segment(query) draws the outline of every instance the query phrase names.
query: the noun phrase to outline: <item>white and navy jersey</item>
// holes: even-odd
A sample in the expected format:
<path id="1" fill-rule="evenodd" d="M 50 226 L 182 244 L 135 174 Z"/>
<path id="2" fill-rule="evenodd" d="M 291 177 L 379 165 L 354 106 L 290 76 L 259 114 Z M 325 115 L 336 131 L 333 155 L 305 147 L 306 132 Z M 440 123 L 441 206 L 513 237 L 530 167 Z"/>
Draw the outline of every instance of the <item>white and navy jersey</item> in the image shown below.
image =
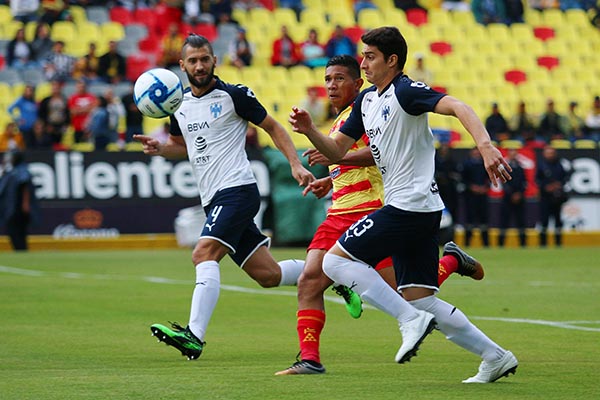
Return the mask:
<path id="1" fill-rule="evenodd" d="M 217 78 L 216 85 L 208 92 L 199 97 L 195 97 L 189 88 L 184 94 L 182 105 L 171 117 L 171 135 L 184 137 L 189 160 L 192 165 L 203 206 L 208 205 L 216 192 L 223 189 L 257 182 L 251 170 L 245 149 L 245 140 L 248 121 L 257 125 L 263 122 L 267 114 L 265 108 L 260 104 L 251 90 L 243 85 L 234 85 L 226 83 Z"/>
<path id="2" fill-rule="evenodd" d="M 406 211 L 419 212 L 430 212 L 442 210 L 444 206 L 434 179 L 435 166 L 434 161 L 435 152 L 433 135 L 429 127 L 427 113 L 432 111 L 444 94 L 433 90 L 423 83 L 414 81 L 400 73 L 380 95 L 375 86 L 364 90 L 355 101 L 355 105 L 347 121 L 341 128 L 341 132 L 357 140 L 365 133 L 369 136 L 371 150 L 375 161 L 383 177 L 385 203 Z"/>

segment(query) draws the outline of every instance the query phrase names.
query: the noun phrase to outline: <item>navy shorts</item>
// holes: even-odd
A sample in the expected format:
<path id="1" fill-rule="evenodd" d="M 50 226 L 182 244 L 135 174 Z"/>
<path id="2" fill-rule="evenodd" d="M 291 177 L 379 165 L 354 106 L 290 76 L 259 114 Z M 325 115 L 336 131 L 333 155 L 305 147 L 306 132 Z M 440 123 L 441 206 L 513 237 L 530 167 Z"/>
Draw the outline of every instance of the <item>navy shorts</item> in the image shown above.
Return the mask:
<path id="1" fill-rule="evenodd" d="M 351 226 L 338 240 L 338 245 L 352 258 L 370 265 L 375 265 L 386 257 L 392 256 L 398 289 L 409 287 L 424 287 L 437 290 L 438 285 L 439 244 L 441 212 L 420 213 L 404 211 L 391 206 L 384 207 L 361 219 Z"/>
<path id="2" fill-rule="evenodd" d="M 200 237 L 215 239 L 230 249 L 230 256 L 238 266 L 242 267 L 248 258 L 262 245 L 269 245 L 270 240 L 267 236 L 263 235 L 254 222 L 254 218 L 260 208 L 260 195 L 256 184 L 251 184 L 221 190 L 215 194 L 210 204 L 204 208 L 207 218 Z"/>

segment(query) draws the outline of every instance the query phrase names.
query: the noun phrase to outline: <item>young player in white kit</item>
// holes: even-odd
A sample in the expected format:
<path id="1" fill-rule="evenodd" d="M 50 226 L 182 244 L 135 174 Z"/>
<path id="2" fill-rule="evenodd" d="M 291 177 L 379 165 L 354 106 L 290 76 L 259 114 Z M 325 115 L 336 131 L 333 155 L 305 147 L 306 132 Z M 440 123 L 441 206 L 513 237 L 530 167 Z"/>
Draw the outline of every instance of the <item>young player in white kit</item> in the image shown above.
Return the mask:
<path id="1" fill-rule="evenodd" d="M 457 117 L 473 137 L 485 161 L 485 167 L 493 183 L 510 179 L 510 167 L 493 145 L 483 125 L 471 108 L 455 98 L 433 91 L 423 83 L 413 81 L 403 73 L 408 46 L 396 27 L 383 27 L 368 31 L 361 38 L 364 44 L 362 67 L 367 80 L 374 85 L 360 94 L 349 117 L 334 138 L 320 134 L 304 110 L 293 109 L 289 119 L 293 129 L 306 135 L 320 152 L 331 160 L 340 160 L 364 132 L 369 136 L 369 144 L 376 163 L 383 177 L 385 204 L 383 208 L 365 217 L 349 228 L 324 258 L 323 271 L 333 280 L 353 289 L 365 301 L 392 316 L 398 321 L 402 337 L 402 344 L 395 357 L 396 362 L 403 363 L 415 355 L 420 344 L 436 325 L 449 340 L 483 358 L 477 375 L 462 381 L 466 383 L 486 383 L 515 372 L 518 362 L 512 353 L 500 347 L 473 325 L 459 309 L 435 297 L 438 290 L 439 228 L 443 205 L 434 180 L 434 141 L 427 119 L 428 111 Z M 391 254 L 393 259 L 400 296 L 370 267 Z"/>

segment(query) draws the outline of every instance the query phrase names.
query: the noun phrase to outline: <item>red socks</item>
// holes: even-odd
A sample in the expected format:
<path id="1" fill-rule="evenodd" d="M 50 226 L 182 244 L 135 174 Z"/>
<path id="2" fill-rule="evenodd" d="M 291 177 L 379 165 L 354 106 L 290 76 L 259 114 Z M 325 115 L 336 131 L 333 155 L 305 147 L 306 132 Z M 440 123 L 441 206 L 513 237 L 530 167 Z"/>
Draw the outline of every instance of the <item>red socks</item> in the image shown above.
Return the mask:
<path id="1" fill-rule="evenodd" d="M 319 345 L 320 341 L 320 335 L 325 323 L 325 314 L 322 310 L 306 309 L 297 311 L 297 329 L 300 346 L 301 360 L 311 360 L 320 363 Z"/>
<path id="2" fill-rule="evenodd" d="M 438 286 L 441 286 L 442 284 L 452 273 L 457 271 L 458 267 L 458 261 L 455 257 L 450 255 L 447 255 L 442 257 L 439 261 L 438 272 Z"/>

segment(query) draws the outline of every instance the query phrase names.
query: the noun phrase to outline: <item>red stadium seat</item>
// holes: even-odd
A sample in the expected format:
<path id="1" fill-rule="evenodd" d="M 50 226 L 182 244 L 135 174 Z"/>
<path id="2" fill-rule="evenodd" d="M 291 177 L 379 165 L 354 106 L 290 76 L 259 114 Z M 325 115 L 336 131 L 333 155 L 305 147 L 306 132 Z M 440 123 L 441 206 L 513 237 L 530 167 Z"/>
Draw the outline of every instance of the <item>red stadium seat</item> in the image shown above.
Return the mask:
<path id="1" fill-rule="evenodd" d="M 430 48 L 431 52 L 438 54 L 441 56 L 444 56 L 451 53 L 453 49 L 451 44 L 447 42 L 441 41 L 436 41 L 438 42 L 434 42 L 430 43 Z"/>
<path id="2" fill-rule="evenodd" d="M 555 37 L 555 32 L 553 28 L 549 27 L 535 27 L 533 30 L 534 36 L 540 40 L 545 41 L 546 41 Z"/>
<path id="3" fill-rule="evenodd" d="M 511 83 L 515 85 L 518 85 L 522 83 L 527 81 L 527 76 L 525 72 L 524 71 L 515 69 L 516 70 L 510 70 L 505 72 L 504 77 L 506 81 Z"/>
<path id="4" fill-rule="evenodd" d="M 5 59 L 3 55 L 0 55 L 0 70 L 2 70 L 4 68 L 5 64 Z"/>
<path id="5" fill-rule="evenodd" d="M 129 81 L 133 82 L 144 72 L 152 67 L 152 63 L 147 59 L 149 58 L 142 56 L 133 55 L 126 58 L 126 77 Z"/>
<path id="6" fill-rule="evenodd" d="M 190 33 L 195 33 L 202 36 L 206 38 L 211 42 L 215 40 L 218 36 L 218 32 L 215 25 L 211 24 L 204 23 L 200 24 L 193 25 L 187 24 L 181 24 L 180 31 L 185 37 Z"/>
<path id="7" fill-rule="evenodd" d="M 537 58 L 537 64 L 541 67 L 543 67 L 549 70 L 551 70 L 554 68 L 558 67 L 560 63 L 559 58 L 554 56 L 542 56 Z"/>
<path id="8" fill-rule="evenodd" d="M 113 7 L 109 9 L 109 14 L 111 21 L 120 23 L 123 25 L 127 25 L 133 23 L 133 16 L 132 12 L 128 9 L 124 7 Z"/>
<path id="9" fill-rule="evenodd" d="M 407 22 L 408 22 L 416 26 L 427 24 L 428 20 L 427 12 L 424 10 L 414 8 L 416 9 L 408 9 L 406 12 L 406 16 Z"/>
<path id="10" fill-rule="evenodd" d="M 344 33 L 355 43 L 359 42 L 361 37 L 364 32 L 364 29 L 357 25 L 358 26 L 349 27 L 344 29 Z"/>
<path id="11" fill-rule="evenodd" d="M 147 26 L 148 30 L 150 36 L 158 35 L 159 28 L 158 30 L 159 21 L 157 16 L 154 10 L 149 8 L 137 8 L 133 13 L 133 22 L 137 23 L 141 23 Z"/>

